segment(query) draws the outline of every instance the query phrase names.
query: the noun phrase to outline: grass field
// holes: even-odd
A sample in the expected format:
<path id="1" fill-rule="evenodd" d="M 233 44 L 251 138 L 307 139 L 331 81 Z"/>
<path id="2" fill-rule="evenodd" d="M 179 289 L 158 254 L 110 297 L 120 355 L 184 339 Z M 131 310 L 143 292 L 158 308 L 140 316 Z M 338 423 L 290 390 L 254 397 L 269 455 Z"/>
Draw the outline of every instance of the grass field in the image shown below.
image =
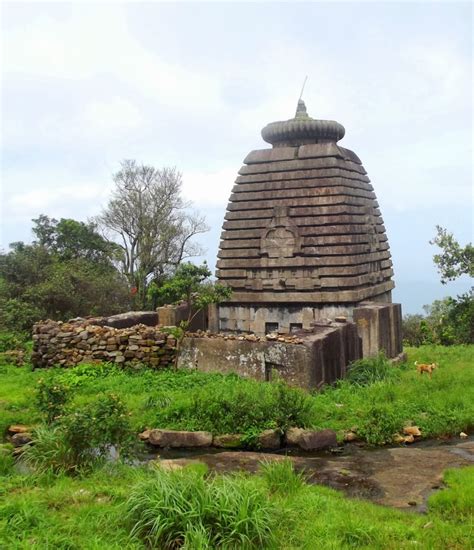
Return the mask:
<path id="1" fill-rule="evenodd" d="M 191 550 L 222 548 L 340 549 L 351 548 L 386 549 L 414 548 L 433 549 L 471 549 L 474 545 L 474 467 L 445 473 L 447 488 L 430 496 L 427 515 L 402 512 L 347 497 L 324 487 L 307 485 L 289 466 L 264 466 L 260 475 L 216 476 L 195 468 L 169 473 L 156 468 L 107 463 L 70 475 L 21 469 L 13 460 L 7 446 L 0 448 L 0 549 L 106 549 L 185 548 Z M 234 376 L 211 375 L 192 372 L 118 370 L 110 365 L 32 371 L 29 366 L 0 365 L 0 428 L 3 434 L 11 423 L 41 424 L 45 419 L 37 404 L 38 381 L 48 379 L 57 388 L 70 387 L 71 400 L 67 405 L 70 412 L 93 407 L 111 393 L 119 396 L 129 409 L 132 428 L 137 431 L 147 426 L 238 431 L 297 424 L 337 430 L 340 436 L 352 426 L 369 443 L 382 444 L 407 423 L 419 425 L 425 438 L 470 431 L 474 423 L 474 364 L 472 347 L 424 347 L 408 350 L 408 364 L 392 368 L 377 381 L 345 381 L 316 395 L 285 389 L 280 385 L 241 380 Z M 414 360 L 440 363 L 431 380 L 415 372 Z"/>
<path id="2" fill-rule="evenodd" d="M 167 525 L 169 535 L 190 550 L 221 548 L 341 549 L 350 548 L 393 549 L 415 548 L 430 549 L 471 549 L 473 543 L 474 491 L 474 467 L 446 473 L 448 488 L 430 497 L 428 514 L 421 515 L 393 510 L 362 501 L 347 498 L 327 488 L 303 484 L 288 491 L 272 484 L 272 473 L 265 478 L 261 476 L 229 476 L 216 482 L 212 476 L 198 483 L 195 479 L 199 472 L 188 477 L 182 472 L 168 473 L 116 464 L 97 470 L 85 477 L 10 474 L 0 479 L 0 547 L 7 549 L 125 549 L 168 548 L 158 542 L 151 546 L 146 526 L 131 536 L 133 526 L 145 521 L 150 512 L 161 519 L 161 525 Z M 213 495 L 220 495 L 220 527 L 216 529 L 207 497 L 209 483 L 214 483 Z M 210 543 L 205 529 L 218 537 L 223 532 L 229 533 L 230 528 L 236 530 L 234 544 L 220 545 L 215 541 Z M 263 540 L 245 541 L 245 532 L 261 529 Z M 183 518 L 194 518 L 190 525 L 200 525 L 204 536 L 189 531 L 189 524 L 183 524 Z M 136 504 L 137 496 L 147 496 L 136 513 L 130 515 L 131 504 Z M 184 485 L 189 495 L 185 502 L 180 502 Z M 242 526 L 247 518 L 251 523 L 246 529 Z M 162 492 L 155 495 L 157 482 Z"/>
<path id="3" fill-rule="evenodd" d="M 35 403 L 35 390 L 39 380 L 49 378 L 71 388 L 72 407 L 88 403 L 110 391 L 122 398 L 130 411 L 132 424 L 136 431 L 149 427 L 208 430 L 215 433 L 236 432 L 252 432 L 267 428 L 285 428 L 288 424 L 335 429 L 341 438 L 346 430 L 356 427 L 361 438 L 372 444 L 382 444 L 391 440 L 392 434 L 402 429 L 405 424 L 412 423 L 419 426 L 424 437 L 451 435 L 470 430 L 474 425 L 474 346 L 424 346 L 408 349 L 408 363 L 392 368 L 388 378 L 364 386 L 345 381 L 312 395 L 263 383 L 240 379 L 234 375 L 207 374 L 191 371 L 121 370 L 112 365 L 81 365 L 73 369 L 32 370 L 27 366 L 0 365 L 0 432 L 4 432 L 8 425 L 15 423 L 35 424 L 41 422 L 41 415 Z M 413 365 L 414 360 L 439 362 L 439 367 L 431 379 L 426 375 L 420 376 Z"/>

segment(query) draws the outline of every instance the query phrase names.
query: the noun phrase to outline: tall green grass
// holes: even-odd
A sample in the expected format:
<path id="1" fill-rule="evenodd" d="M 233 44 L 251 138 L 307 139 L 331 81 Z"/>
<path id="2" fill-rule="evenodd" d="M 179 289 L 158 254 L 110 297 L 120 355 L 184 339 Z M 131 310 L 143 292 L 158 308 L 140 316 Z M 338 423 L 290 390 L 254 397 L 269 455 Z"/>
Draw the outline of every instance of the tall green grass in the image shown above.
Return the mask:
<path id="1" fill-rule="evenodd" d="M 193 469 L 166 472 L 158 468 L 153 478 L 137 485 L 133 490 L 127 503 L 129 518 L 134 524 L 131 534 L 139 537 L 148 546 L 154 548 L 201 548 L 205 549 L 230 548 L 266 548 L 275 542 L 273 532 L 275 521 L 273 506 L 269 501 L 263 488 L 247 477 L 235 476 L 213 477 L 207 480 L 203 477 L 202 473 Z"/>

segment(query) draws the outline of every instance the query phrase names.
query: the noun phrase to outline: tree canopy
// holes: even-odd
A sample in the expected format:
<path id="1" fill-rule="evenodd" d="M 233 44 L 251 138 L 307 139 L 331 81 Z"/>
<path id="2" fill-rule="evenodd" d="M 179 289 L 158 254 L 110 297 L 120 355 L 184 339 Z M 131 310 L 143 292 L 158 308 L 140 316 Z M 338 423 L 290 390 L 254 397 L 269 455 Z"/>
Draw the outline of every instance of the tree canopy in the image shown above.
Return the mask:
<path id="1" fill-rule="evenodd" d="M 457 241 L 452 234 L 440 226 L 436 226 L 437 235 L 429 242 L 441 248 L 441 253 L 433 255 L 433 260 L 436 265 L 441 276 L 441 282 L 444 284 L 455 279 L 464 274 L 474 277 L 474 248 L 470 242 L 463 248 Z"/>
<path id="2" fill-rule="evenodd" d="M 56 220 L 43 215 L 34 220 L 33 231 L 37 238 L 31 245 L 22 242 L 12 243 L 9 252 L 0 253 L 0 327 L 11 330 L 28 331 L 36 320 L 47 318 L 62 320 L 76 316 L 99 315 L 117 313 L 128 309 L 130 302 L 130 292 L 126 281 L 114 265 L 115 248 L 98 234 L 93 224 L 86 224 L 70 219 Z"/>
<path id="3" fill-rule="evenodd" d="M 146 303 L 147 287 L 153 281 L 160 283 L 174 272 L 179 264 L 187 258 L 199 255 L 202 251 L 199 245 L 192 240 L 194 236 L 208 230 L 203 217 L 197 213 L 189 210 L 190 205 L 181 197 L 182 175 L 174 168 L 165 168 L 159 169 L 130 160 L 124 160 L 121 165 L 121 169 L 113 176 L 115 187 L 110 200 L 97 220 L 107 236 L 116 241 L 121 250 L 121 263 L 122 271 L 135 291 L 135 302 L 138 307 L 143 307 Z"/>

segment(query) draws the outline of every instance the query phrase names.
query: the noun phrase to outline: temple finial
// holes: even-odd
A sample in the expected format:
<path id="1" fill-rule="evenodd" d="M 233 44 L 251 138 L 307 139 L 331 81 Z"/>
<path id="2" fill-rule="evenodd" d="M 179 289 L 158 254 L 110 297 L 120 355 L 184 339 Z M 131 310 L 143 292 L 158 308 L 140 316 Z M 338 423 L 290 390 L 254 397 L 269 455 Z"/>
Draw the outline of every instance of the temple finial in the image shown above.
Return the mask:
<path id="1" fill-rule="evenodd" d="M 307 118 L 308 116 L 305 104 L 302 98 L 303 93 L 308 76 L 306 75 L 303 83 L 300 95 L 298 100 L 296 113 L 295 114 L 295 118 Z"/>

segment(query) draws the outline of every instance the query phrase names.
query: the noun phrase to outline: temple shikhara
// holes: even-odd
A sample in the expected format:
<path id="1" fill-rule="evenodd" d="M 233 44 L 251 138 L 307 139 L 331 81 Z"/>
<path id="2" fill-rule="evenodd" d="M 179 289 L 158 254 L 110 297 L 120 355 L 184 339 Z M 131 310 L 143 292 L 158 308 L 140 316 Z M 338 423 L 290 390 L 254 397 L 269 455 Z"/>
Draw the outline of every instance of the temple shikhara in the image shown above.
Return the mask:
<path id="1" fill-rule="evenodd" d="M 355 153 L 337 144 L 345 135 L 345 128 L 337 121 L 312 119 L 307 113 L 304 102 L 300 99 L 294 119 L 268 124 L 262 131 L 262 138 L 273 147 L 250 152 L 245 159 L 232 191 L 225 216 L 217 265 L 218 281 L 233 288 L 232 299 L 218 307 L 218 330 L 225 331 L 251 332 L 260 335 L 275 331 L 282 334 L 311 329 L 321 321 L 345 318 L 356 321 L 359 316 L 357 309 L 370 307 L 380 310 L 383 304 L 391 304 L 391 291 L 394 287 L 392 265 L 388 241 L 374 190 L 360 159 Z M 389 307 L 391 331 L 399 332 L 400 310 Z M 395 343 L 393 353 L 401 351 L 401 345 Z"/>

